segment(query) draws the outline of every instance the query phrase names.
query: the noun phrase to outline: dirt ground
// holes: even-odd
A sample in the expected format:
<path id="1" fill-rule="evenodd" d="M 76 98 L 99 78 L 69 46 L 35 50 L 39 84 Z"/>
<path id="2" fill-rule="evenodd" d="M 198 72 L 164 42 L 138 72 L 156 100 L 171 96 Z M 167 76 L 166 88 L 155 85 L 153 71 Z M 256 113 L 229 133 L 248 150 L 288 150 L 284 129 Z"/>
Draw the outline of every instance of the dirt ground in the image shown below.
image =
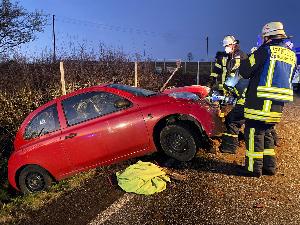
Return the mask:
<path id="1" fill-rule="evenodd" d="M 236 172 L 239 165 L 243 164 L 245 151 L 244 146 L 240 147 L 237 155 L 211 154 L 200 152 L 195 159 L 187 163 L 178 163 L 171 165 L 175 171 L 188 177 L 183 181 L 172 180 L 166 191 L 149 196 L 126 194 L 110 180 L 108 175 L 127 166 L 134 161 L 122 163 L 112 167 L 108 170 L 99 170 L 92 179 L 87 180 L 82 186 L 66 193 L 55 201 L 36 211 L 22 212 L 27 216 L 16 224 L 72 224 L 77 225 L 90 224 L 157 224 L 161 225 L 166 224 L 300 224 L 300 96 L 294 102 L 286 106 L 283 120 L 276 128 L 281 140 L 280 146 L 276 148 L 278 172 L 275 176 L 264 176 L 260 178 L 250 178 L 241 176 Z M 155 156 L 142 158 L 142 160 L 155 160 Z M 110 210 L 112 204 L 117 206 L 114 211 Z M 124 199 L 121 205 L 117 202 Z"/>

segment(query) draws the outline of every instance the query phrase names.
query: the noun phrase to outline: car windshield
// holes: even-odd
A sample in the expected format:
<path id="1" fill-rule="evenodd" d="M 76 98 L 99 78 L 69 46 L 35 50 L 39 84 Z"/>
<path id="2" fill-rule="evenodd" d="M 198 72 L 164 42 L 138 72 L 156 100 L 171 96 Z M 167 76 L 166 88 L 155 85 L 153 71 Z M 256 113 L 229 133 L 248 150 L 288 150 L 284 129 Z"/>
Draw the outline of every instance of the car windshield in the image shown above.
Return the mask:
<path id="1" fill-rule="evenodd" d="M 152 96 L 157 94 L 157 92 L 152 91 L 140 88 L 130 86 L 119 84 L 109 84 L 108 87 L 114 88 L 120 90 L 128 92 L 136 96 L 140 96 L 147 97 Z"/>

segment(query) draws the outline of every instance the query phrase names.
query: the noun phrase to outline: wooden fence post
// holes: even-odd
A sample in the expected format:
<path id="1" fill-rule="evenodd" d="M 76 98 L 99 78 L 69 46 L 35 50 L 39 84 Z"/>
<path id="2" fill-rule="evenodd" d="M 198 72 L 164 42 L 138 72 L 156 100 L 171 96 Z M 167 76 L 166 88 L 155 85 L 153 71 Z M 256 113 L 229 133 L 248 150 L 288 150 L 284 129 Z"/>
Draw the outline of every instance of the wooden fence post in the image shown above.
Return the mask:
<path id="1" fill-rule="evenodd" d="M 138 83 L 138 63 L 136 60 L 135 65 L 135 79 L 134 86 L 137 87 Z"/>
<path id="2" fill-rule="evenodd" d="M 64 68 L 62 60 L 60 63 L 60 67 L 61 79 L 62 93 L 62 95 L 65 95 L 66 93 L 65 81 L 64 74 Z"/>

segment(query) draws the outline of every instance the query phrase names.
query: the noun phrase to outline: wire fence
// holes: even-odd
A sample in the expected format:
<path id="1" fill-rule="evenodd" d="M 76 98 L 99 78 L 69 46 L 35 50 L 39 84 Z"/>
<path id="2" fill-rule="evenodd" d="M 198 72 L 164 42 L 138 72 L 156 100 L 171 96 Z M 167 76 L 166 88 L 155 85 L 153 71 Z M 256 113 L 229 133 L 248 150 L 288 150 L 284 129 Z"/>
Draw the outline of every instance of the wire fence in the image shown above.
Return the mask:
<path id="1" fill-rule="evenodd" d="M 44 62 L 31 63 L 10 61 L 5 63 L 0 64 L 0 105 L 1 109 L 0 116 L 0 124 L 14 133 L 26 116 L 33 110 L 48 101 L 62 94 L 62 81 L 61 70 L 64 74 L 63 84 L 66 93 L 82 88 L 105 83 L 120 83 L 149 89 L 158 91 L 171 74 L 173 68 L 176 68 L 176 62 L 156 62 L 150 61 L 138 62 L 135 69 L 135 62 L 127 61 L 120 57 L 115 56 L 114 60 L 107 61 L 75 60 L 70 59 L 63 61 L 63 71 L 59 62 L 53 63 L 48 61 Z M 198 68 L 198 62 L 187 62 L 186 67 L 183 65 L 170 82 L 168 86 L 184 86 L 197 84 L 197 76 L 198 78 L 198 83 L 205 85 L 209 79 L 210 69 L 210 63 L 200 63 Z"/>

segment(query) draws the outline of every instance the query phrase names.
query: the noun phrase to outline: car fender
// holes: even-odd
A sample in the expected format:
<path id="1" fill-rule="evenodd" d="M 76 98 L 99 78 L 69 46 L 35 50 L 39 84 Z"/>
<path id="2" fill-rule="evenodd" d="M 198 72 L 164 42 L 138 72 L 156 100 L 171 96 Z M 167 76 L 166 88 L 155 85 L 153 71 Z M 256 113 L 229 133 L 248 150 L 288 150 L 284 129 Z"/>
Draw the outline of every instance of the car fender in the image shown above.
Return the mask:
<path id="1" fill-rule="evenodd" d="M 11 185 L 15 188 L 19 190 L 17 178 L 19 174 L 23 168 L 29 165 L 35 165 L 40 167 L 46 170 L 55 180 L 59 180 L 62 179 L 63 175 L 54 170 L 54 168 L 49 166 L 44 160 L 39 160 L 38 157 L 32 157 L 29 155 L 25 153 L 27 152 L 23 150 L 19 150 L 19 151 L 13 153 L 9 159 L 8 164 L 8 179 Z"/>

